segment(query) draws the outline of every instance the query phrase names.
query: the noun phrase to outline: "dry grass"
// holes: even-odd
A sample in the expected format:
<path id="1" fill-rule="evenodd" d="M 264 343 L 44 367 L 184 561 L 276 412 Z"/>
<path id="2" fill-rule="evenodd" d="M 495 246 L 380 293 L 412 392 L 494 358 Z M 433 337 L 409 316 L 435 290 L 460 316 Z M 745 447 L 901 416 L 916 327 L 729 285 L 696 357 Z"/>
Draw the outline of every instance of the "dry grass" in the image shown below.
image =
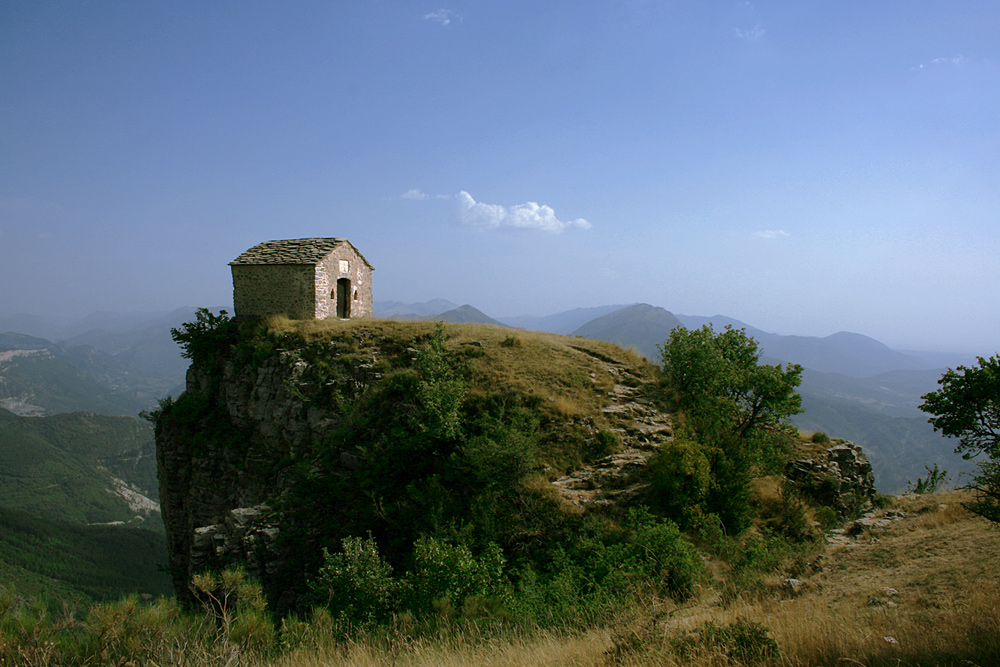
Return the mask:
<path id="1" fill-rule="evenodd" d="M 658 368 L 636 352 L 602 341 L 481 324 L 442 324 L 435 322 L 361 319 L 357 320 L 292 320 L 276 317 L 268 320 L 270 331 L 277 333 L 294 333 L 309 343 L 343 340 L 356 354 L 387 360 L 394 354 L 399 364 L 409 363 L 410 357 L 401 354 L 403 349 L 423 346 L 439 327 L 443 327 L 446 348 L 459 356 L 469 371 L 468 391 L 471 398 L 515 394 L 538 399 L 539 413 L 552 420 L 545 428 L 544 463 L 559 474 L 581 465 L 580 442 L 596 429 L 607 429 L 612 425 L 601 409 L 613 403 L 615 385 L 652 386 Z M 394 350 L 390 355 L 386 351 L 387 340 Z"/>
<path id="2" fill-rule="evenodd" d="M 742 617 L 768 626 L 779 647 L 779 657 L 771 663 L 786 666 L 858 664 L 863 665 L 993 665 L 1000 656 L 1000 532 L 962 508 L 963 492 L 899 499 L 898 508 L 907 512 L 907 517 L 864 537 L 855 545 L 831 549 L 822 571 L 804 579 L 802 594 L 778 594 L 757 600 L 739 600 L 725 607 L 700 605 L 675 615 L 664 625 L 664 636 L 695 632 L 707 622 L 726 625 Z M 669 651 L 657 660 L 647 654 L 625 664 L 716 664 L 719 657 L 707 652 L 702 662 L 681 662 Z"/>
<path id="3" fill-rule="evenodd" d="M 480 356 L 469 354 L 471 364 L 483 389 L 512 388 L 527 394 L 540 394 L 546 397 L 561 397 L 575 401 L 582 410 L 598 409 L 608 402 L 607 393 L 618 383 L 638 383 L 655 377 L 656 366 L 633 350 L 625 350 L 614 344 L 601 341 L 480 324 L 443 324 L 447 348 L 454 351 L 471 350 L 482 351 Z M 274 332 L 299 334 L 308 342 L 350 335 L 357 339 L 376 340 L 387 337 L 401 341 L 426 340 L 440 326 L 437 322 L 358 319 L 346 321 L 334 320 L 290 320 L 281 316 L 268 319 L 268 327 Z M 516 339 L 517 344 L 510 344 L 510 339 Z"/>
<path id="4" fill-rule="evenodd" d="M 349 642 L 319 651 L 300 651 L 289 655 L 276 663 L 275 667 L 460 667 L 486 666 L 507 667 L 561 666 L 582 667 L 595 664 L 611 641 L 608 631 L 595 631 L 577 635 L 563 635 L 539 632 L 528 636 L 498 639 L 482 639 L 465 635 L 431 639 L 411 639 L 401 638 L 387 643 Z"/>

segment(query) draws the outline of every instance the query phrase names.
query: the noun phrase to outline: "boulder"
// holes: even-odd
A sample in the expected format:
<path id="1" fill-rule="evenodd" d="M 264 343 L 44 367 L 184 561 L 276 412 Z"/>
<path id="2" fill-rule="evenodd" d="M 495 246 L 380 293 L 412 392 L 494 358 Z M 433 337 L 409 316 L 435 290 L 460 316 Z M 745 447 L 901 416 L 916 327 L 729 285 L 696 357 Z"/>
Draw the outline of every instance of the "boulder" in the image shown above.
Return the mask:
<path id="1" fill-rule="evenodd" d="M 784 473 L 786 480 L 804 495 L 822 504 L 834 508 L 842 518 L 854 518 L 861 512 L 871 508 L 876 492 L 871 464 L 860 447 L 850 442 L 842 442 L 831 447 L 820 456 L 790 461 L 786 466 Z"/>

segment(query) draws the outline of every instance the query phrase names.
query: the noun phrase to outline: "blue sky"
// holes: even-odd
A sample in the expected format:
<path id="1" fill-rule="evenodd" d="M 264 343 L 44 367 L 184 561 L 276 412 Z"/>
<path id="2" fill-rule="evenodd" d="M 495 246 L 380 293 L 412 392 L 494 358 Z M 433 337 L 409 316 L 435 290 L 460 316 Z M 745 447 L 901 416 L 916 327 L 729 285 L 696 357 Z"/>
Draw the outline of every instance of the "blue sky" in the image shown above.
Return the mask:
<path id="1" fill-rule="evenodd" d="M 228 262 L 263 239 L 347 236 L 373 264 L 376 299 L 415 302 L 439 297 L 474 305 L 490 315 L 546 314 L 581 306 L 646 302 L 688 315 L 724 314 L 777 333 L 823 336 L 845 329 L 873 336 L 895 347 L 995 354 L 1000 348 L 1000 8 L 997 2 L 668 2 L 357 1 L 327 2 L 43 2 L 7 0 L 0 9 L 0 313 L 80 316 L 96 310 L 159 311 L 186 305 L 224 305 L 232 299 Z"/>

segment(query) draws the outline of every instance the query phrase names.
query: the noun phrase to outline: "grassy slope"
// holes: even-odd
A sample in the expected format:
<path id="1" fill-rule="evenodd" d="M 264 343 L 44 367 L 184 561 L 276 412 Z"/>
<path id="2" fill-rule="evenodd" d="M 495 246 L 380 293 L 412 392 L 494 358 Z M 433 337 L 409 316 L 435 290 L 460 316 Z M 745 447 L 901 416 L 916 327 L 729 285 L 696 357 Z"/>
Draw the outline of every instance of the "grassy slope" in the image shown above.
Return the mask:
<path id="1" fill-rule="evenodd" d="M 602 409 L 612 402 L 611 394 L 615 384 L 652 385 L 656 376 L 656 367 L 640 354 L 603 341 L 541 332 L 531 332 L 481 324 L 449 324 L 384 320 L 322 321 L 291 321 L 278 319 L 269 322 L 274 330 L 296 332 L 310 341 L 351 338 L 372 340 L 390 339 L 402 345 L 430 337 L 438 326 L 443 326 L 449 350 L 464 352 L 472 374 L 469 384 L 470 396 L 498 393 L 512 393 L 541 397 L 540 413 L 551 417 L 542 446 L 542 461 L 554 470 L 566 472 L 580 463 L 579 438 L 573 443 L 569 433 L 575 420 L 591 420 L 597 429 L 609 426 Z"/>
<path id="2" fill-rule="evenodd" d="M 151 426 L 129 417 L 111 417 L 86 413 L 70 413 L 46 417 L 20 417 L 0 409 L 0 506 L 51 518 L 77 523 L 134 522 L 136 514 L 124 500 L 108 492 L 111 477 L 115 476 L 136 485 L 148 495 L 156 497 L 155 460 Z M 151 515 L 150 528 L 161 530 L 157 515 Z"/>
<path id="3" fill-rule="evenodd" d="M 20 595 L 28 596 L 40 594 L 51 599 L 79 600 L 86 597 L 96 600 L 114 599 L 126 593 L 147 593 L 155 595 L 168 595 L 173 593 L 169 577 L 158 568 L 166 563 L 166 548 L 164 535 L 145 530 L 102 526 L 82 526 L 46 519 L 7 509 L 0 509 L 0 585 L 11 587 Z"/>

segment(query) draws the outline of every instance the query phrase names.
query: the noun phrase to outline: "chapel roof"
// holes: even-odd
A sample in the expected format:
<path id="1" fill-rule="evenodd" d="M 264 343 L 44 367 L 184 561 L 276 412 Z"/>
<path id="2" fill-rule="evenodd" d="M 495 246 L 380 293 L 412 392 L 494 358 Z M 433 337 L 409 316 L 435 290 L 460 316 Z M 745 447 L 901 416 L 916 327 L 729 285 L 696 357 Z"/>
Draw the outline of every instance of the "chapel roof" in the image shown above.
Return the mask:
<path id="1" fill-rule="evenodd" d="M 263 242 L 247 250 L 229 264 L 232 265 L 315 265 L 322 261 L 338 246 L 345 244 L 351 248 L 371 270 L 375 270 L 364 256 L 345 238 L 304 238 L 303 239 L 275 240 Z"/>

